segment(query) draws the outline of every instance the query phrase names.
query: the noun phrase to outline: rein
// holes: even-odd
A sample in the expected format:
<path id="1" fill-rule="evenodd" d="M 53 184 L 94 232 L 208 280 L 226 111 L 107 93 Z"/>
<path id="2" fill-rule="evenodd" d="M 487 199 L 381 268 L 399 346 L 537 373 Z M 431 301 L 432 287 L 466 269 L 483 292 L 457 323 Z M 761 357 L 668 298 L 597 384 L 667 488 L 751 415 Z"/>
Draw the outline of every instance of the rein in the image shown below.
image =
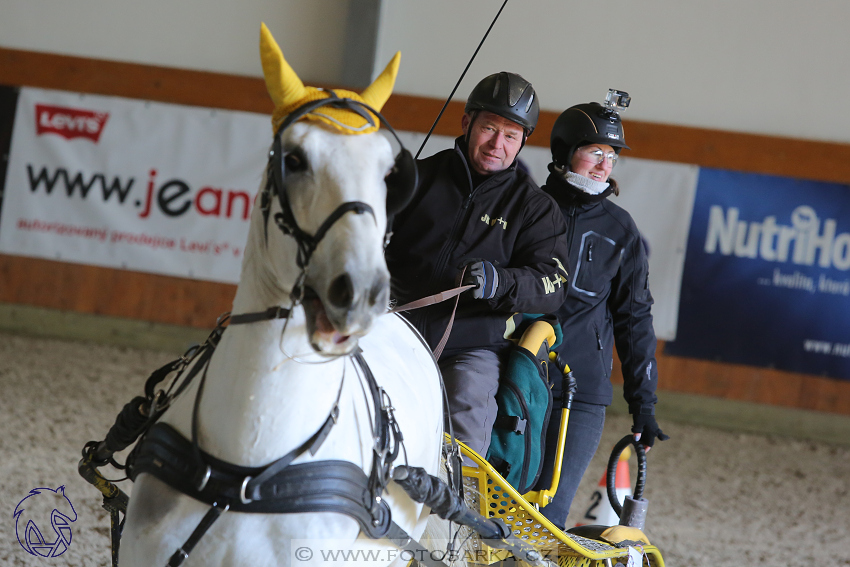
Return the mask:
<path id="1" fill-rule="evenodd" d="M 462 292 L 477 287 L 473 284 L 461 285 L 457 287 L 410 302 L 392 309 L 389 313 L 394 313 L 404 311 L 408 311 L 437 304 L 450 299 L 454 297 L 455 299 L 450 318 L 445 331 L 433 353 L 436 360 L 440 360 L 439 359 L 450 335 L 459 301 L 459 296 Z M 467 267 L 465 265 L 458 278 L 458 281 L 462 281 Z"/>

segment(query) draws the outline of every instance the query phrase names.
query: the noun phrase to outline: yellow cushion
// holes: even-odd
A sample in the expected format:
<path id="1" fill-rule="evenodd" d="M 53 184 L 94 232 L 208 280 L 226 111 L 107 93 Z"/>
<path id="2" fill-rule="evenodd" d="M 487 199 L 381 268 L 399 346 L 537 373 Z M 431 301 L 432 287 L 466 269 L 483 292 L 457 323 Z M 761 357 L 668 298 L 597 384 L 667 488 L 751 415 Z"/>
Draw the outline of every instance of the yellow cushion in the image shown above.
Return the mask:
<path id="1" fill-rule="evenodd" d="M 650 546 L 650 542 L 644 533 L 639 529 L 634 527 L 617 525 L 609 528 L 602 532 L 601 539 L 613 545 L 636 544 L 642 543 Z"/>

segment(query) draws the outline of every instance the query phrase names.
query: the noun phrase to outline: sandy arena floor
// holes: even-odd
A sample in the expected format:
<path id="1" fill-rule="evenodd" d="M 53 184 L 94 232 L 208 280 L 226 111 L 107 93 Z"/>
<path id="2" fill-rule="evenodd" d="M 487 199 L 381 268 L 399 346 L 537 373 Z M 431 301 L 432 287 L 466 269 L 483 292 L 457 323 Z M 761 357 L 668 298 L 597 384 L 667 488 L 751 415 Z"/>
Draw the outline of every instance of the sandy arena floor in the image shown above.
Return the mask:
<path id="1" fill-rule="evenodd" d="M 731 432 L 662 421 L 663 428 L 673 438 L 656 446 L 649 456 L 647 537 L 662 550 L 667 566 L 850 565 L 850 447 Z M 108 515 L 100 508 L 100 494 L 77 475 L 76 468 L 82 447 L 87 440 L 102 439 L 123 404 L 140 393 L 148 373 L 180 354 L 0 334 L 0 497 L 0 566 L 66 565 L 76 567 L 109 565 Z M 13 513 L 18 503 L 35 487 L 56 488 L 63 485 L 79 517 L 72 525 L 73 540 L 66 554 L 50 560 L 30 555 L 17 543 Z M 610 415 L 602 443 L 603 453 L 596 456 L 578 493 L 569 521 L 577 522 L 601 476 L 610 447 L 627 432 L 631 422 L 624 416 Z"/>

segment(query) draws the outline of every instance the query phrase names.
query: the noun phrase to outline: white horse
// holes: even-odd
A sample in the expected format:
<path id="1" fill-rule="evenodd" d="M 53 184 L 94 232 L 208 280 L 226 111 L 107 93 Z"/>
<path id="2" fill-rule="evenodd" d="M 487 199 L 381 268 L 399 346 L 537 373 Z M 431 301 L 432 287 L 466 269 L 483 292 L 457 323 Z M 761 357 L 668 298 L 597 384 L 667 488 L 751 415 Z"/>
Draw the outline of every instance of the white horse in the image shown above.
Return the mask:
<path id="1" fill-rule="evenodd" d="M 358 348 L 393 408 L 404 446 L 397 462 L 420 466 L 437 475 L 441 458 L 442 402 L 439 374 L 431 353 L 405 321 L 387 313 L 389 277 L 383 254 L 386 226 L 387 175 L 395 165 L 391 144 L 352 109 L 323 106 L 285 128 L 279 136 L 282 153 L 266 173 L 275 177 L 274 164 L 281 167 L 283 197 L 258 198 L 252 215 L 240 280 L 232 308 L 233 315 L 260 313 L 274 306 L 290 307 L 293 295 L 303 297 L 287 316 L 228 326 L 207 365 L 160 419 L 188 439 L 196 438 L 198 448 L 214 458 L 243 467 L 262 467 L 297 449 L 321 429 L 336 405 L 339 413 L 316 453 L 300 450 L 290 466 L 308 462 L 349 461 L 369 475 L 373 462 L 375 408 L 361 369 L 350 355 Z M 328 565 L 340 562 L 356 565 L 357 550 L 371 551 L 369 565 L 388 564 L 405 557 L 385 539 L 369 539 L 351 516 L 331 511 L 278 514 L 227 511 L 209 528 L 185 560 L 184 566 L 229 566 Z M 212 506 L 174 489 L 151 474 L 143 473 L 135 480 L 119 550 L 122 567 L 163 566 L 187 541 Z M 285 61 L 269 32 L 263 25 L 260 42 L 266 80 L 276 107 L 275 128 L 305 101 L 328 97 L 329 93 L 304 86 Z M 391 482 L 382 496 L 391 511 L 393 521 L 415 539 L 421 536 L 429 513 Z M 360 95 L 338 90 L 335 95 L 360 101 L 379 111 L 389 94 L 398 65 L 398 55 L 379 78 Z M 296 227 L 309 236 L 327 229 L 314 248 L 300 259 L 296 238 L 278 228 L 287 224 L 285 207 L 289 205 Z"/>

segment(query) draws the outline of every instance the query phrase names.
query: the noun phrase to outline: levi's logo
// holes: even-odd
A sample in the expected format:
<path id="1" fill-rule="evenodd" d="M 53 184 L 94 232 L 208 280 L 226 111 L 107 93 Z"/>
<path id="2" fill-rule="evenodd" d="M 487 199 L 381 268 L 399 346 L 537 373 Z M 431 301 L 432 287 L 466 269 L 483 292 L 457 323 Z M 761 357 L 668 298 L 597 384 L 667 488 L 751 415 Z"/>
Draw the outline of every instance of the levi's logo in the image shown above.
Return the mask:
<path id="1" fill-rule="evenodd" d="M 89 139 L 97 143 L 109 116 L 108 113 L 48 105 L 36 104 L 36 126 L 37 136 L 46 133 L 53 133 L 69 139 L 81 137 Z"/>

